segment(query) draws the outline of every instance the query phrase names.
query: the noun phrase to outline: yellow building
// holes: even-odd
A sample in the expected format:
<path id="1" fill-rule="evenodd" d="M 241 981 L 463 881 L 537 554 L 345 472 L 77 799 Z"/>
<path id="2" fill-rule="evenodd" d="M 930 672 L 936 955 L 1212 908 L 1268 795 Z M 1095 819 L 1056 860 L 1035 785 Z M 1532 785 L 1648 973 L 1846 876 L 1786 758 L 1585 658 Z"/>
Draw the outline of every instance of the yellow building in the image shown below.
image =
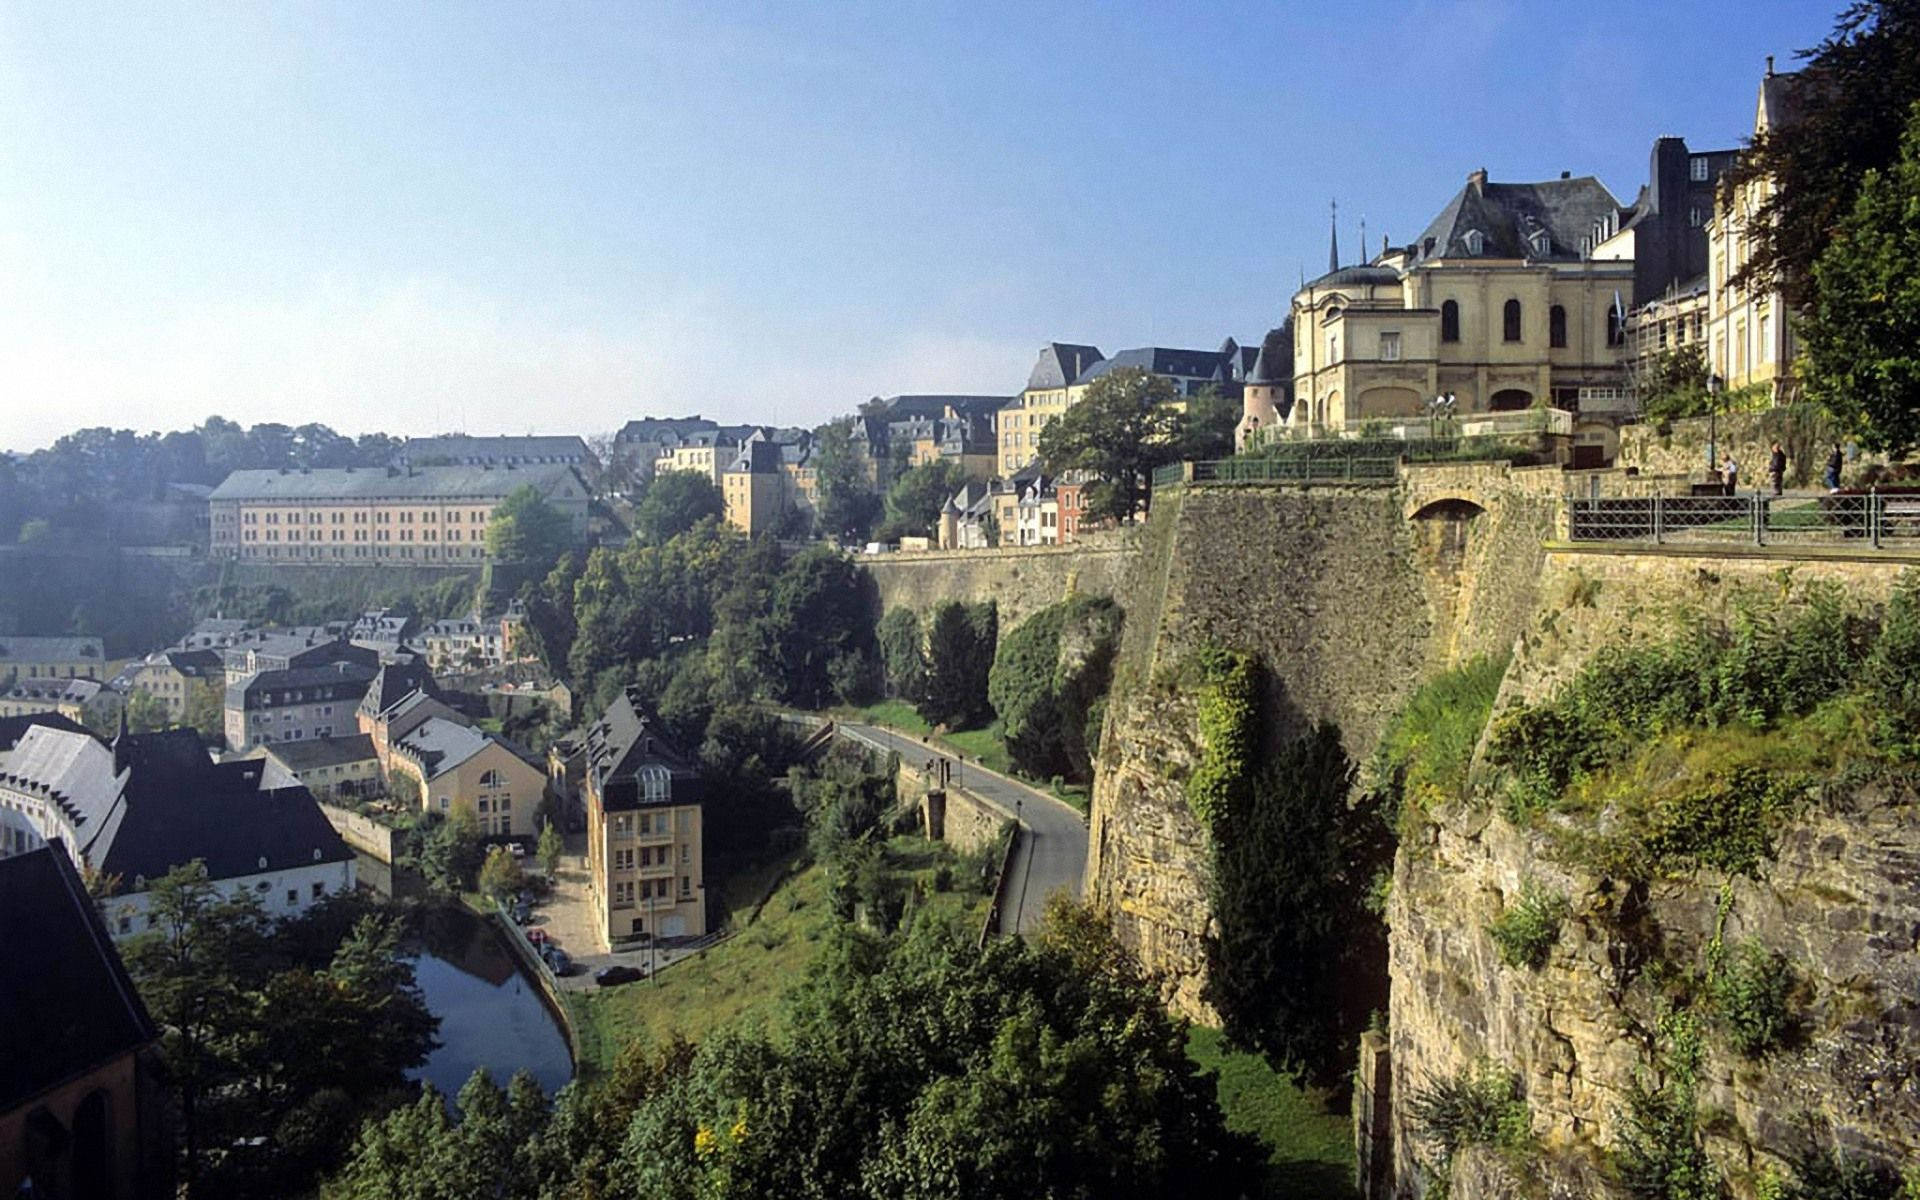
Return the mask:
<path id="1" fill-rule="evenodd" d="M 168 718 L 177 723 L 185 721 L 190 706 L 196 697 L 211 698 L 217 706 L 224 687 L 225 669 L 220 653 L 213 649 L 159 651 L 137 663 L 131 664 L 121 673 L 128 695 L 144 694 L 157 700 L 164 705 Z"/>
<path id="2" fill-rule="evenodd" d="M 486 560 L 485 529 L 496 507 L 518 487 L 530 486 L 571 521 L 577 536 L 586 530 L 590 494 L 584 481 L 571 465 L 526 467 L 443 466 L 409 470 L 383 469 L 246 470 L 233 472 L 209 496 L 212 556 L 286 564 L 400 562 L 416 565 L 478 565 Z"/>
<path id="3" fill-rule="evenodd" d="M 780 447 L 769 441 L 754 439 L 742 445 L 733 460 L 722 473 L 720 483 L 728 523 L 749 537 L 777 531 L 789 510 L 787 477 L 782 469 Z"/>
<path id="4" fill-rule="evenodd" d="M 1590 176 L 1526 184 L 1495 184 L 1477 170 L 1418 240 L 1368 264 L 1339 268 L 1305 285 L 1293 299 L 1295 400 L 1286 425 L 1291 432 L 1313 436 L 1340 434 L 1374 421 L 1405 421 L 1421 417 L 1430 398 L 1452 393 L 1459 415 L 1523 410 L 1539 404 L 1575 410 L 1584 391 L 1616 397 L 1624 388 L 1624 311 L 1635 282 L 1632 261 L 1593 261 L 1583 252 L 1622 210 L 1607 189 Z"/>
<path id="5" fill-rule="evenodd" d="M 361 734 L 258 745 L 242 757 L 268 760 L 293 781 L 306 787 L 319 801 L 351 800 L 383 794 L 386 788 L 380 761 L 370 736 Z"/>
<path id="6" fill-rule="evenodd" d="M 700 937 L 707 929 L 703 854 L 702 779 L 683 755 L 671 744 L 631 687 L 585 734 L 582 791 L 587 816 L 589 878 L 603 942 L 610 946 L 643 937 Z"/>
<path id="7" fill-rule="evenodd" d="M 423 810 L 446 815 L 461 809 L 474 814 L 484 837 L 530 837 L 537 833 L 546 780 L 545 772 L 522 758 L 502 741 L 458 720 L 432 716 L 392 743 L 387 761 L 389 778 L 398 773 L 410 776 L 418 786 Z"/>
<path id="8" fill-rule="evenodd" d="M 1096 346 L 1068 343 L 1050 343 L 1042 348 L 1023 391 L 996 412 L 995 436 L 998 474 L 1009 477 L 1033 460 L 1037 454 L 1039 434 L 1046 424 L 1062 413 L 1084 392 L 1084 384 L 1076 388 L 1076 381 L 1105 357 Z"/>
<path id="9" fill-rule="evenodd" d="M 60 678 L 84 678 L 104 681 L 110 677 L 101 639 L 94 637 L 60 637 L 0 636 L 0 682 Z"/>
<path id="10" fill-rule="evenodd" d="M 1753 244 L 1749 229 L 1759 208 L 1775 188 L 1772 179 L 1763 177 L 1720 188 L 1707 230 L 1709 254 L 1707 359 L 1710 372 L 1720 377 L 1726 390 L 1757 386 L 1769 389 L 1776 404 L 1792 401 L 1799 393 L 1792 366 L 1800 350 L 1778 279 L 1737 287 L 1733 281 L 1750 258 Z M 1800 75 L 1774 73 L 1771 57 L 1756 102 L 1755 133 L 1760 135 L 1793 122 Z"/>

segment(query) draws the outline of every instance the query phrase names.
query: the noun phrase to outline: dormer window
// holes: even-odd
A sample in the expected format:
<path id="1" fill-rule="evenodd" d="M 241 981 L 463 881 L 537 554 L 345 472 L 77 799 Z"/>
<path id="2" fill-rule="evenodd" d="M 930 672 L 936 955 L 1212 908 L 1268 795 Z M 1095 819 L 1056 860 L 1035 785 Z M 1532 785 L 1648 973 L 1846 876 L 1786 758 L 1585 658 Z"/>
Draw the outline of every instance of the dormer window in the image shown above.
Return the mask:
<path id="1" fill-rule="evenodd" d="M 639 779 L 642 801 L 649 803 L 665 802 L 670 796 L 670 771 L 665 767 L 654 765 L 643 767 L 639 773 Z"/>
<path id="2" fill-rule="evenodd" d="M 1543 258 L 1548 256 L 1551 251 L 1551 236 L 1544 230 L 1537 230 L 1529 236 L 1530 247 L 1534 256 Z"/>
<path id="3" fill-rule="evenodd" d="M 1467 254 L 1474 256 L 1482 254 L 1484 247 L 1484 235 L 1478 230 L 1470 230 L 1465 233 L 1463 240 Z"/>

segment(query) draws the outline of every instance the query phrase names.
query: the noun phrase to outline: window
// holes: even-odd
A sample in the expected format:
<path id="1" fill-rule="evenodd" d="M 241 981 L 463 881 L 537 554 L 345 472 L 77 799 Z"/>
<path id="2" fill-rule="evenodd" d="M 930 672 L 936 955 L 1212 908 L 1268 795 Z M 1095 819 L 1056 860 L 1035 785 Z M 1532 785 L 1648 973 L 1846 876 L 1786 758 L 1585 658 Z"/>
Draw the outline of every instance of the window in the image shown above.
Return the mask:
<path id="1" fill-rule="evenodd" d="M 680 895 L 683 897 L 689 897 L 691 893 L 690 880 L 690 876 L 682 875 L 680 878 Z"/>
<path id="2" fill-rule="evenodd" d="M 1448 299 L 1441 305 L 1441 341 L 1455 344 L 1461 340 L 1459 305 L 1455 300 Z"/>
<path id="3" fill-rule="evenodd" d="M 1707 158 L 1703 156 L 1695 156 L 1690 159 L 1690 179 L 1694 182 L 1706 182 L 1709 178 L 1709 163 Z"/>
<path id="4" fill-rule="evenodd" d="M 290 887 L 286 892 L 286 901 L 289 907 L 297 905 L 298 901 L 298 890 Z"/>
<path id="5" fill-rule="evenodd" d="M 1623 315 L 1618 305 L 1609 305 L 1607 316 L 1607 346 L 1612 347 L 1620 347 L 1624 341 Z"/>
<path id="6" fill-rule="evenodd" d="M 1567 344 L 1567 325 L 1565 308 L 1560 305 L 1552 305 L 1549 315 L 1550 348 L 1565 348 Z"/>
<path id="7" fill-rule="evenodd" d="M 1522 305 L 1517 299 L 1508 299 L 1503 306 L 1503 340 L 1507 342 L 1520 342 L 1522 338 Z"/>
<path id="8" fill-rule="evenodd" d="M 479 783 L 482 788 L 496 789 L 505 786 L 504 777 L 496 770 L 489 770 L 480 777 Z"/>
<path id="9" fill-rule="evenodd" d="M 643 802 L 661 802 L 668 799 L 670 791 L 670 773 L 667 768 L 656 765 L 641 768 L 639 775 Z"/>
<path id="10" fill-rule="evenodd" d="M 1379 351 L 1379 357 L 1381 361 L 1398 361 L 1401 356 L 1401 338 L 1399 333 L 1395 331 L 1384 331 L 1380 334 Z"/>
<path id="11" fill-rule="evenodd" d="M 690 846 L 683 844 L 679 846 L 679 862 L 683 865 L 690 863 Z"/>
<path id="12" fill-rule="evenodd" d="M 1704 222 L 1704 216 L 1702 208 L 1696 205 L 1689 208 L 1689 223 L 1692 228 L 1701 228 Z"/>
<path id="13" fill-rule="evenodd" d="M 1464 242 L 1467 254 L 1477 256 L 1482 253 L 1484 246 L 1484 235 L 1478 230 L 1469 230 L 1464 236 Z"/>

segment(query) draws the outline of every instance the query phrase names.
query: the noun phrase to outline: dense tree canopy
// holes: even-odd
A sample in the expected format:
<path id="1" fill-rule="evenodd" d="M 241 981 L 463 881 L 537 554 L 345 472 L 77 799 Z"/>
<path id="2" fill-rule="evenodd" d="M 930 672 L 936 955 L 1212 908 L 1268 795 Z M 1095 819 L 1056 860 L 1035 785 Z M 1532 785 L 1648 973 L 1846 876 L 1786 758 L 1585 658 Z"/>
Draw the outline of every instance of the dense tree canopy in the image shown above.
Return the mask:
<path id="1" fill-rule="evenodd" d="M 937 606 L 930 615 L 927 632 L 925 688 L 916 704 L 922 717 L 930 723 L 960 730 L 984 724 L 993 716 L 988 701 L 988 676 L 994 659 L 998 637 L 997 606 L 991 601 L 976 606 L 950 601 Z"/>
<path id="2" fill-rule="evenodd" d="M 546 501 L 532 485 L 521 485 L 506 496 L 491 517 L 485 534 L 489 556 L 501 562 L 545 564 L 555 562 L 574 543 L 574 532 L 568 517 Z"/>
<path id="3" fill-rule="evenodd" d="M 692 529 L 702 521 L 725 518 L 725 502 L 719 487 L 704 473 L 693 471 L 666 471 L 655 475 L 635 510 L 634 523 L 639 536 L 652 544 L 660 545 Z"/>
<path id="4" fill-rule="evenodd" d="M 1048 933 L 1032 943 L 1011 938 L 978 949 L 968 932 L 921 921 L 909 935 L 881 940 L 844 929 L 792 1003 L 787 1035 L 721 1034 L 698 1046 L 629 1053 L 602 1088 L 569 1085 L 548 1114 L 521 1083 L 505 1093 L 483 1079 L 462 1090 L 460 1123 L 449 1122 L 436 1101 L 402 1109 L 364 1131 L 351 1161 L 323 1193 L 332 1200 L 490 1195 L 515 1200 L 564 1195 L 643 1196 L 666 1200 L 859 1200 L 1010 1200 L 1014 1197 L 1117 1200 L 1254 1194 L 1259 1158 L 1250 1140 L 1225 1130 L 1210 1081 L 1186 1058 L 1183 1033 L 1095 917 L 1056 905 Z"/>
<path id="5" fill-rule="evenodd" d="M 853 420 L 848 418 L 823 426 L 817 433 L 814 455 L 818 493 L 817 518 L 821 533 L 846 545 L 860 545 L 866 541 L 881 512 L 881 504 L 862 458 L 855 448 Z"/>
<path id="6" fill-rule="evenodd" d="M 1831 35 L 1809 53 L 1793 92 L 1794 122 L 1757 137 L 1735 172 L 1740 179 L 1769 178 L 1775 185 L 1751 223 L 1752 251 L 1736 280 L 1742 284 L 1780 277 L 1790 303 L 1800 307 L 1814 300 L 1813 266 L 1850 212 L 1867 171 L 1889 169 L 1898 155 L 1909 106 L 1920 97 L 1920 0 L 1860 0 L 1843 10 Z"/>
<path id="7" fill-rule="evenodd" d="M 958 463 L 945 459 L 938 459 L 900 472 L 888 488 L 885 504 L 886 518 L 881 530 L 882 539 L 891 541 L 903 536 L 932 536 L 936 534 L 941 511 L 947 502 L 967 481 L 967 475 Z"/>
<path id="8" fill-rule="evenodd" d="M 1090 781 L 1121 620 L 1120 608 L 1111 599 L 1076 596 L 1032 615 L 1000 640 L 989 677 L 988 698 L 1001 723 L 1008 753 L 1023 773 L 1040 780 L 1056 776 L 1078 782 Z"/>
<path id="9" fill-rule="evenodd" d="M 1852 206 L 1814 265 L 1814 301 L 1803 328 L 1809 392 L 1869 446 L 1901 455 L 1920 444 L 1920 273 L 1914 266 L 1920 259 L 1920 101 L 1911 106 L 1899 158 L 1887 168 L 1868 171 Z"/>
<path id="10" fill-rule="evenodd" d="M 1185 417 L 1173 406 L 1178 396 L 1172 381 L 1137 368 L 1124 368 L 1104 374 L 1089 385 L 1082 399 L 1042 430 L 1038 455 L 1052 473 L 1075 469 L 1091 472 L 1101 482 L 1089 491 L 1089 508 L 1098 515 L 1131 522 L 1147 496 L 1153 469 L 1178 457 Z"/>

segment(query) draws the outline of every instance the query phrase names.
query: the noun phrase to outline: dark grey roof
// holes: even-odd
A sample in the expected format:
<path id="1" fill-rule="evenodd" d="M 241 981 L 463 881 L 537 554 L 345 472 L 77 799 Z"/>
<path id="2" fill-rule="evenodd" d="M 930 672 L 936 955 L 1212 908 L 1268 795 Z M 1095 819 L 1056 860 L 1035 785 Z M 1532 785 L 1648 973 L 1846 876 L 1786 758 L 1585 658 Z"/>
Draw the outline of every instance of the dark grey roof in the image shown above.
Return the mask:
<path id="1" fill-rule="evenodd" d="M 85 727 L 60 714 L 52 712 L 42 712 L 0 718 L 0 752 L 10 751 L 29 730 L 38 727 L 45 727 L 68 732 L 84 734 L 88 732 Z"/>
<path id="2" fill-rule="evenodd" d="M 1393 285 L 1400 282 L 1402 276 L 1395 269 L 1382 266 L 1358 265 L 1340 268 L 1309 282 L 1309 287 L 1328 288 L 1344 285 L 1352 286 L 1367 285 Z"/>
<path id="3" fill-rule="evenodd" d="M 0 907 L 8 926 L 8 952 L 0 955 L 0 1028 L 10 1031 L 8 1052 L 0 1056 L 0 1112 L 14 1112 L 35 1097 L 152 1043 L 159 1036 L 62 844 L 56 843 L 0 860 Z"/>
<path id="4" fill-rule="evenodd" d="M 373 714 L 386 712 L 412 693 L 419 692 L 435 699 L 441 698 L 441 692 L 427 663 L 420 657 L 410 655 L 380 664 L 361 701 L 362 708 Z"/>
<path id="5" fill-rule="evenodd" d="M 303 704 L 330 697 L 358 705 L 378 672 L 376 668 L 359 663 L 337 662 L 316 666 L 263 671 L 226 689 L 225 702 L 229 708 L 268 708 L 281 706 L 274 694 L 288 691 L 325 692 L 327 696 L 306 695 L 303 699 L 285 702 Z"/>
<path id="6" fill-rule="evenodd" d="M 880 402 L 886 421 L 893 422 L 916 418 L 942 418 L 950 408 L 963 415 L 990 414 L 999 409 L 1010 398 L 1004 395 L 991 396 L 963 394 L 906 394 L 886 398 Z"/>
<path id="7" fill-rule="evenodd" d="M 1484 242 L 1478 257 L 1570 261 L 1580 259 L 1582 240 L 1598 222 L 1617 214 L 1622 206 L 1594 176 L 1580 176 L 1533 183 L 1494 183 L 1485 181 L 1484 174 L 1476 171 L 1465 186 L 1454 196 L 1411 247 L 1415 264 L 1443 257 L 1471 257 L 1466 234 L 1478 230 Z M 1542 230 L 1550 240 L 1544 254 L 1529 238 Z"/>
<path id="8" fill-rule="evenodd" d="M 298 773 L 312 769 L 375 759 L 377 755 L 371 735 L 357 734 L 348 736 L 310 739 L 274 743 L 264 747 L 291 771 Z"/>
<path id="9" fill-rule="evenodd" d="M 1173 377 L 1209 379 L 1225 382 L 1233 378 L 1234 356 L 1218 350 L 1199 350 L 1158 347 L 1141 347 L 1122 351 L 1093 365 L 1077 379 L 1075 383 L 1087 383 L 1117 369 L 1132 367 L 1145 370 L 1154 375 Z"/>
<path id="10" fill-rule="evenodd" d="M 629 687 L 586 732 L 586 767 L 594 773 L 605 808 L 615 810 L 636 808 L 641 804 L 638 774 L 643 767 L 660 766 L 668 768 L 671 778 L 670 803 L 677 804 L 697 803 L 702 797 L 701 779 L 688 758 L 671 742 L 656 716 L 651 712 L 634 687 Z"/>
<path id="11" fill-rule="evenodd" d="M 1029 376 L 1027 386 L 1029 390 L 1062 388 L 1072 383 L 1105 356 L 1093 345 L 1053 342 L 1043 347 Z"/>
<path id="12" fill-rule="evenodd" d="M 692 433 L 717 429 L 717 423 L 697 415 L 675 418 L 642 418 L 628 421 L 615 436 L 616 443 L 658 443 L 664 441 L 677 441 Z"/>
<path id="13" fill-rule="evenodd" d="M 212 649 L 180 650 L 165 652 L 165 658 L 172 667 L 183 675 L 196 678 L 221 675 L 224 669 L 223 659 L 218 651 Z"/>
<path id="14" fill-rule="evenodd" d="M 233 472 L 211 493 L 211 500 L 341 501 L 346 500 L 453 500 L 498 501 L 522 485 L 531 485 L 543 495 L 585 499 L 588 489 L 573 467 L 566 465 L 536 465 L 528 466 L 429 466 L 401 472 L 392 468 L 284 470 L 246 470 Z"/>
<path id="15" fill-rule="evenodd" d="M 397 742 L 393 748 L 418 762 L 429 780 L 446 773 L 480 752 L 497 739 L 472 726 L 448 718 L 435 716 L 422 722 Z"/>
<path id="16" fill-rule="evenodd" d="M 762 440 L 750 440 L 741 445 L 737 454 L 725 469 L 730 473 L 748 473 L 773 474 L 780 470 L 782 455 L 780 446 L 772 441 Z"/>
<path id="17" fill-rule="evenodd" d="M 442 435 L 408 439 L 394 455 L 395 463 L 425 463 L 430 460 L 456 465 L 507 464 L 574 464 L 587 462 L 588 451 L 584 440 L 576 435 L 489 436 Z"/>

